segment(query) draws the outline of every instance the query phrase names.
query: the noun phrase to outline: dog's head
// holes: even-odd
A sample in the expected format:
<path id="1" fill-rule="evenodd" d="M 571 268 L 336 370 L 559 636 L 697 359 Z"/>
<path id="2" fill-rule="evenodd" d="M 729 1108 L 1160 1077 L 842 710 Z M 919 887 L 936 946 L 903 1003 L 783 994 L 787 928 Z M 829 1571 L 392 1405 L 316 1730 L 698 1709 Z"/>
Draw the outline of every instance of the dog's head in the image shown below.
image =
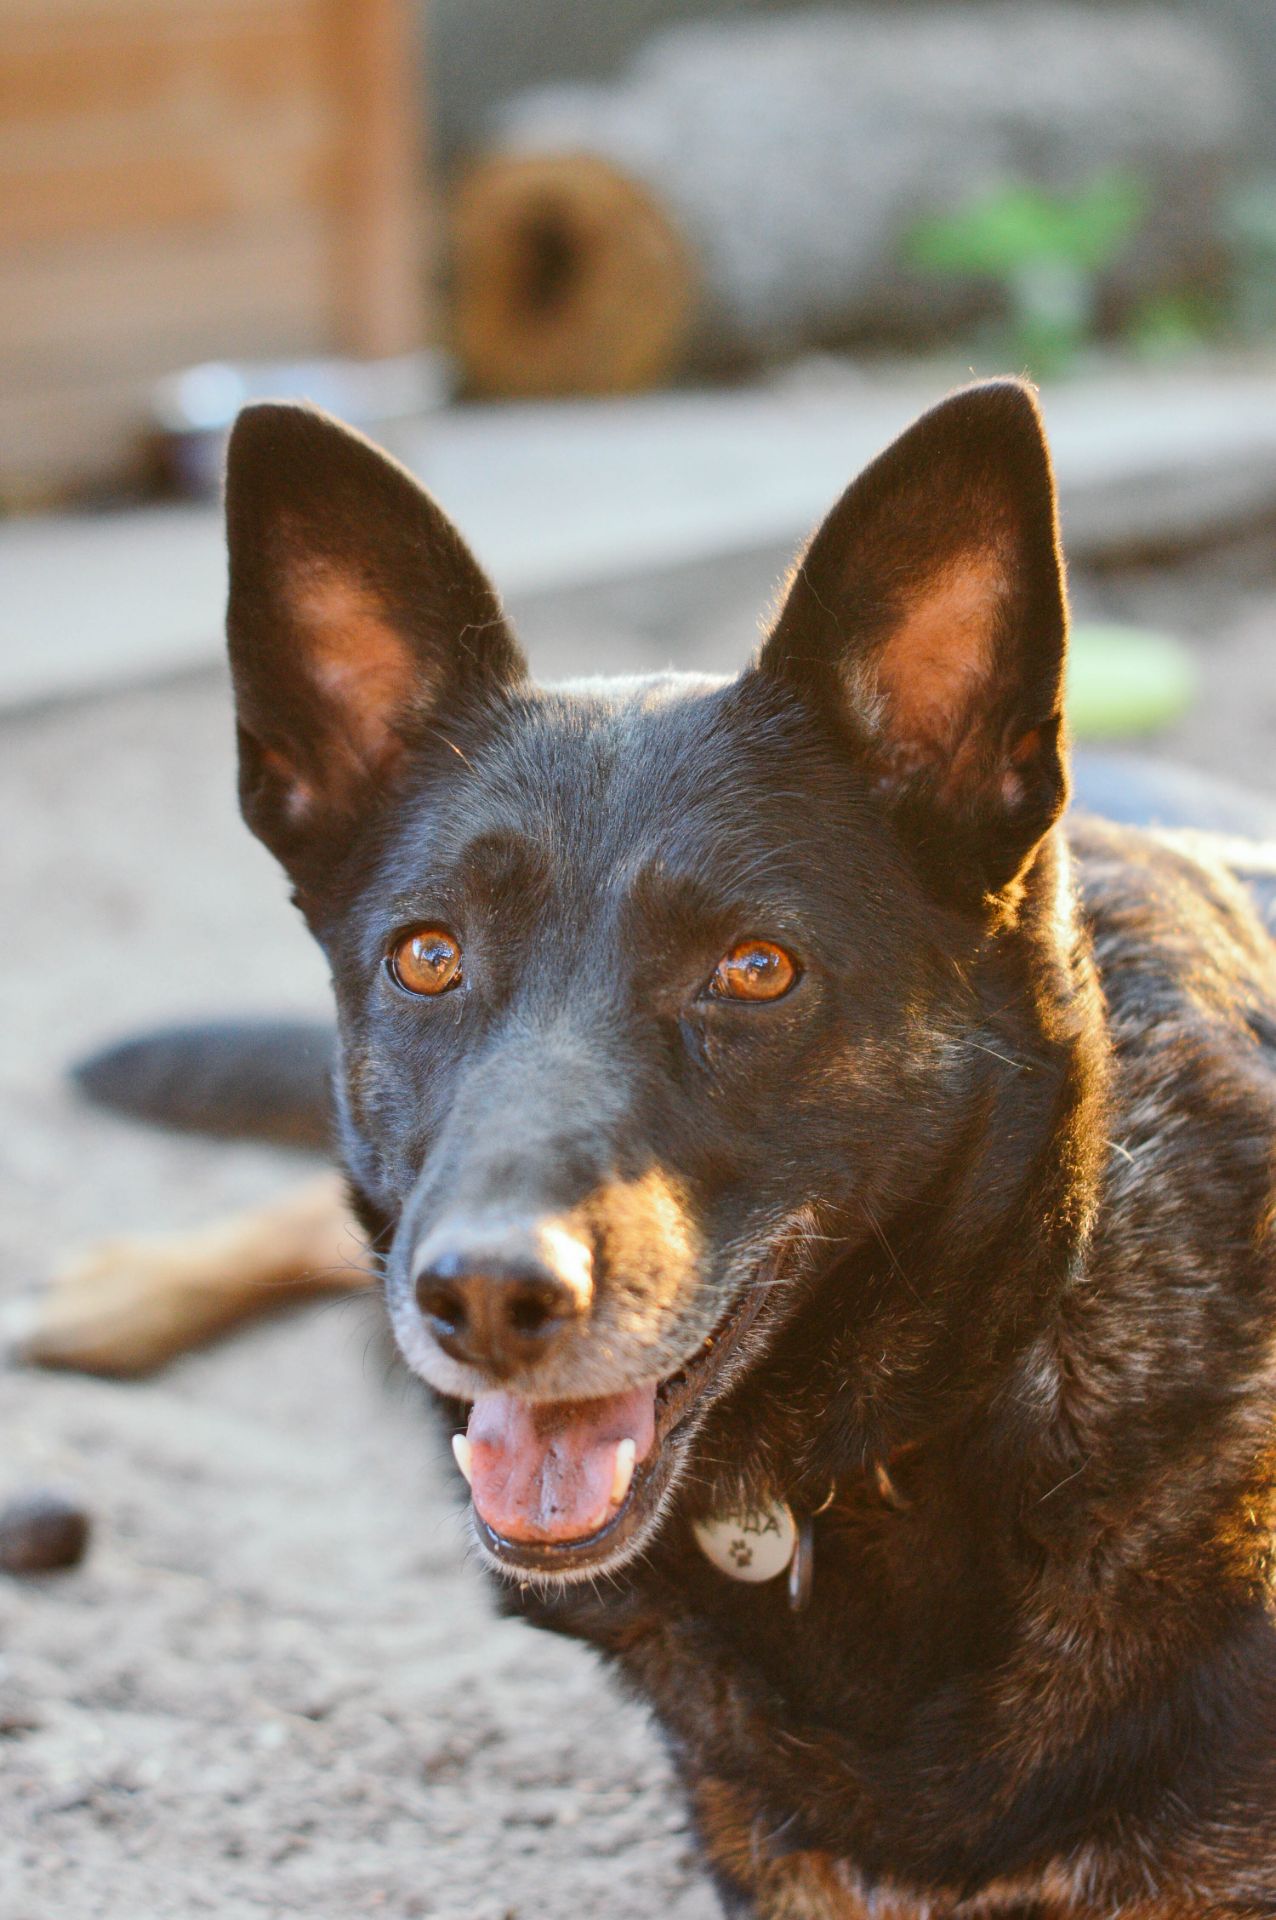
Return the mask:
<path id="1" fill-rule="evenodd" d="M 357 436 L 307 408 L 262 405 L 240 416 L 229 460 L 230 631 L 246 820 L 283 863 L 333 969 L 341 1037 L 340 1101 L 349 1169 L 371 1217 L 386 1224 L 389 1312 L 408 1363 L 445 1396 L 470 1404 L 467 1460 L 483 1546 L 503 1566 L 568 1575 L 619 1562 L 648 1538 L 711 1413 L 778 1337 L 814 1273 L 868 1241 L 926 1188 L 987 1099 L 986 1062 L 971 1045 L 974 967 L 1030 894 L 1035 855 L 1065 802 L 1060 713 L 1065 620 L 1050 466 L 1030 393 L 1009 382 L 962 391 L 922 419 L 853 484 L 808 546 L 758 659 L 731 683 L 676 676 L 534 687 L 492 587 L 441 510 L 406 473 Z"/>

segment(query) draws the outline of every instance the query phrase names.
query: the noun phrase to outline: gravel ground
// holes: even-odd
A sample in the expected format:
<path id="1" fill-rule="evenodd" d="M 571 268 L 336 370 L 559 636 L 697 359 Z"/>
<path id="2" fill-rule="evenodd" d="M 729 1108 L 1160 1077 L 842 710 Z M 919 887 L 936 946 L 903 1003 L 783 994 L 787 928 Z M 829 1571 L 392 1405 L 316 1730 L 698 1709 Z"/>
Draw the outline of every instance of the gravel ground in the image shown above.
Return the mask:
<path id="1" fill-rule="evenodd" d="M 413 1388 L 389 1360 L 371 1302 L 353 1300 L 257 1327 L 142 1384 L 16 1373 L 0 1374 L 0 1497 L 35 1482 L 69 1485 L 95 1515 L 94 1549 L 80 1571 L 0 1587 L 0 1920 L 155 1920 L 198 1915 L 429 1916 L 429 1920 L 709 1919 L 713 1913 L 656 1738 L 584 1652 L 495 1619 L 467 1555 L 454 1495 Z M 326 982 L 272 866 L 234 815 L 226 685 L 211 676 L 9 721 L 0 731 L 8 937 L 0 963 L 8 1025 L 0 1070 L 0 1145 L 7 1185 L 0 1221 L 0 1295 L 27 1287 L 66 1245 L 114 1233 L 191 1224 L 277 1190 L 300 1169 L 278 1153 L 165 1138 L 78 1108 L 60 1077 L 65 1061 L 107 1034 L 187 1013 L 322 1010 Z M 1077 583 L 1082 611 L 1155 619 L 1195 638 L 1205 674 L 1199 705 L 1164 744 L 1202 765 L 1270 785 L 1276 722 L 1276 593 L 1252 550 L 1169 576 Z M 755 562 L 664 583 L 568 597 L 532 610 L 525 627 L 542 670 L 731 663 L 750 645 L 760 584 Z"/>

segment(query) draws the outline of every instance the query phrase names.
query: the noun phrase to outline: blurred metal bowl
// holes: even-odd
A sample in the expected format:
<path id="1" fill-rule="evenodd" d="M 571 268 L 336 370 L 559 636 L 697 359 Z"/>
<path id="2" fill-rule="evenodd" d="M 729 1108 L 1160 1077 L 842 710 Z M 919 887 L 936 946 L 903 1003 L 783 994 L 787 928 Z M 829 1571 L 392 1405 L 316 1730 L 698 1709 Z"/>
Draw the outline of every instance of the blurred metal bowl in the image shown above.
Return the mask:
<path id="1" fill-rule="evenodd" d="M 182 494 L 201 498 L 216 497 L 220 488 L 227 434 L 240 408 L 257 400 L 304 400 L 321 407 L 360 429 L 378 434 L 396 422 L 429 414 L 447 402 L 454 384 L 447 356 L 430 349 L 406 355 L 370 361 L 336 357 L 260 362 L 209 362 L 183 369 L 157 382 L 151 391 L 150 416 L 162 470 L 168 483 Z"/>

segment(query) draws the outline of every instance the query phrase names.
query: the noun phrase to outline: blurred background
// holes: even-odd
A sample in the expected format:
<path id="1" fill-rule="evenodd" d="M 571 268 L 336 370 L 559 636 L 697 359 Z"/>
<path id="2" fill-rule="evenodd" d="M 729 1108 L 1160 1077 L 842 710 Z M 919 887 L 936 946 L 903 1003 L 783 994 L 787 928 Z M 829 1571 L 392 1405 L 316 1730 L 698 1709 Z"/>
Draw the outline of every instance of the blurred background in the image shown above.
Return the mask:
<path id="1" fill-rule="evenodd" d="M 5 710 L 216 664 L 222 583 L 216 504 L 224 430 L 243 400 L 264 394 L 312 397 L 378 436 L 435 487 L 521 614 L 539 663 L 735 665 L 783 562 L 854 469 L 920 406 L 977 372 L 1025 372 L 1044 385 L 1082 624 L 1073 697 L 1080 730 L 1120 736 L 1182 721 L 1196 686 L 1203 711 L 1173 742 L 1191 756 L 1263 776 L 1258 649 L 1245 656 L 1244 728 L 1222 739 L 1234 626 L 1267 580 L 1276 488 L 1276 27 L 1268 0 L 1182 0 L 1154 6 L 1059 0 L 898 0 L 817 8 L 785 0 L 315 0 L 2 0 L 0 58 L 0 704 Z M 1203 686 L 1190 643 L 1210 633 L 1216 669 Z"/>
<path id="2" fill-rule="evenodd" d="M 68 1059 L 122 1030 L 203 1013 L 325 1010 L 326 980 L 271 863 L 238 824 L 220 633 L 224 577 L 217 494 L 224 429 L 247 397 L 309 396 L 380 438 L 430 484 L 496 578 L 542 674 L 739 666 L 795 547 L 864 460 L 951 386 L 984 372 L 1037 379 L 1056 454 L 1077 624 L 1071 716 L 1083 745 L 1164 756 L 1272 792 L 1276 718 L 1276 14 L 1270 0 L 958 0 L 829 5 L 735 0 L 0 0 L 0 849 L 7 907 L 0 1070 L 0 1315 L 80 1240 L 191 1224 L 276 1191 L 300 1171 L 281 1153 L 151 1135 L 77 1105 L 63 1078 Z M 67 1481 L 99 1523 L 87 1566 L 61 1583 L 0 1583 L 0 1844 L 0 1920 L 210 1913 L 500 1917 L 710 1915 L 660 1757 L 638 1718 L 603 1694 L 587 1662 L 489 1620 L 412 1401 L 385 1395 L 362 1307 L 259 1328 L 136 1386 L 0 1372 L 0 1486 Z"/>

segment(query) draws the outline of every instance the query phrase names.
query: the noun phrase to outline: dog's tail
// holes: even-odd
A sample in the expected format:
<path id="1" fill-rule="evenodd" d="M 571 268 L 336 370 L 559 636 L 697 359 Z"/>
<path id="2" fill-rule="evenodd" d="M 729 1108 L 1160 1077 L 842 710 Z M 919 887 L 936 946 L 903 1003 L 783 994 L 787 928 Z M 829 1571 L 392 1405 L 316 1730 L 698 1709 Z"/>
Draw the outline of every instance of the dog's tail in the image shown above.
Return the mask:
<path id="1" fill-rule="evenodd" d="M 335 1038 L 332 1028 L 320 1023 L 244 1019 L 232 1022 L 208 1022 L 156 1030 L 111 1045 L 76 1064 L 70 1072 L 80 1091 L 97 1104 L 165 1127 L 223 1137 L 259 1140 L 322 1152 L 330 1146 L 330 1080 Z"/>

